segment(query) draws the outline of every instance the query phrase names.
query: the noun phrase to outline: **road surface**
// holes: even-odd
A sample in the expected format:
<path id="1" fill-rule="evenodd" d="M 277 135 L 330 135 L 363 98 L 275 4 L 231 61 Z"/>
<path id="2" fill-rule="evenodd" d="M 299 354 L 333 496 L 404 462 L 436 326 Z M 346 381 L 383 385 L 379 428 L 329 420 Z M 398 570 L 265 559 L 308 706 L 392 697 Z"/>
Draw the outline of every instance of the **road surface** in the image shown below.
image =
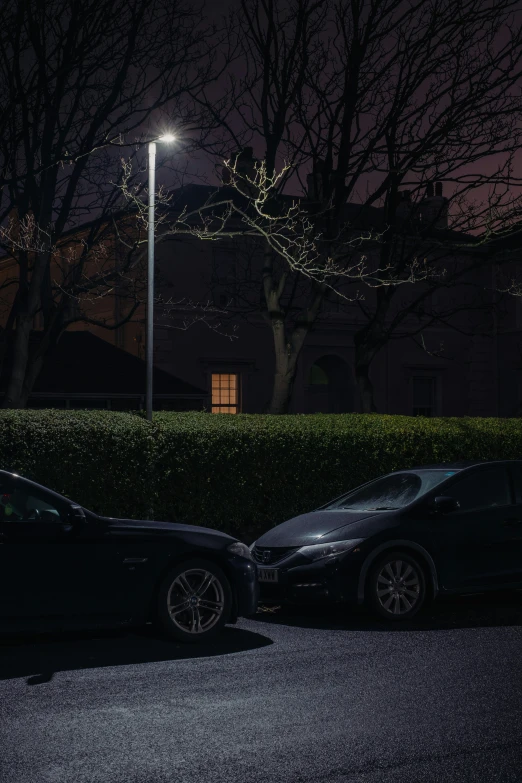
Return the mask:
<path id="1" fill-rule="evenodd" d="M 342 616 L 333 611 L 264 612 L 227 629 L 213 646 L 192 647 L 169 643 L 148 628 L 132 631 L 69 633 L 35 636 L 3 636 L 0 640 L 0 782 L 5 783 L 322 783 L 439 783 L 480 782 L 521 783 L 522 771 L 522 597 L 517 594 L 455 599 L 438 605 L 406 626 L 390 627 L 360 613 Z"/>

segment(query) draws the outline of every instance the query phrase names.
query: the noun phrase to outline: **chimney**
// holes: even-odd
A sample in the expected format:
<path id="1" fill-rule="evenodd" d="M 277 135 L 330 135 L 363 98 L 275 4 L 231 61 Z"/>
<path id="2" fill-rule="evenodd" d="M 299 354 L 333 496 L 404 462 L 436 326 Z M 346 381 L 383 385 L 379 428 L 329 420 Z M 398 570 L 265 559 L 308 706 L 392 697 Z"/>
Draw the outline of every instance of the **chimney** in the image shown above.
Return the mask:
<path id="1" fill-rule="evenodd" d="M 234 162 L 238 175 L 246 175 L 249 179 L 254 180 L 255 178 L 255 165 L 257 162 L 253 155 L 253 147 L 246 147 L 230 155 L 230 160 Z M 221 166 L 221 180 L 224 185 L 230 184 L 231 179 L 231 173 L 225 166 Z M 244 187 L 248 189 L 250 186 L 243 182 Z"/>
<path id="2" fill-rule="evenodd" d="M 419 205 L 419 217 L 420 221 L 431 228 L 444 229 L 448 229 L 448 200 L 442 196 L 442 189 L 443 185 L 441 181 L 437 181 L 434 186 L 432 182 L 427 183 L 426 192 L 426 196 Z"/>

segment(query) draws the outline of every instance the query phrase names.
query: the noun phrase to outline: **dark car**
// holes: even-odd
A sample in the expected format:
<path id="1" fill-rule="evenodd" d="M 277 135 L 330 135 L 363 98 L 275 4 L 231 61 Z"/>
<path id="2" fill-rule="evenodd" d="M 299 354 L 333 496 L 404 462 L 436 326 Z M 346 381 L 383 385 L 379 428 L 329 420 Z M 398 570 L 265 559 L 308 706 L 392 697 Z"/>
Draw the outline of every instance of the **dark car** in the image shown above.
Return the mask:
<path id="1" fill-rule="evenodd" d="M 265 604 L 279 604 L 328 602 L 365 604 L 387 619 L 400 620 L 413 617 L 427 600 L 443 594 L 475 593 L 501 589 L 522 589 L 522 460 L 487 462 L 465 462 L 428 466 L 394 472 L 364 484 L 315 511 L 291 519 L 266 532 L 251 547 L 258 569 L 260 584 L 260 601 Z"/>
<path id="2" fill-rule="evenodd" d="M 101 517 L 40 485 L 11 473 L 0 471 L 0 628 L 110 625 L 156 621 L 169 636 L 182 641 L 206 641 L 227 623 L 235 623 L 238 616 L 254 614 L 257 603 L 256 567 L 247 546 L 219 531 L 193 525 Z"/>

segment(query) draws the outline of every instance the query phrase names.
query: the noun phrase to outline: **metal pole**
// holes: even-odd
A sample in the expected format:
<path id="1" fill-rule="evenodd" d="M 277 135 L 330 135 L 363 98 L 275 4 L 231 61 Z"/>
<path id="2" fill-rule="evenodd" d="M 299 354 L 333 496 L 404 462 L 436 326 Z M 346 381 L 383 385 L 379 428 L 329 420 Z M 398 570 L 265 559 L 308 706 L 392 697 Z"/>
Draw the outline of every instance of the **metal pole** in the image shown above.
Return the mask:
<path id="1" fill-rule="evenodd" d="M 149 190 L 148 239 L 147 289 L 146 324 L 146 419 L 152 422 L 153 372 L 153 325 L 154 303 L 154 219 L 155 201 L 155 167 L 156 145 L 153 141 L 148 144 Z"/>

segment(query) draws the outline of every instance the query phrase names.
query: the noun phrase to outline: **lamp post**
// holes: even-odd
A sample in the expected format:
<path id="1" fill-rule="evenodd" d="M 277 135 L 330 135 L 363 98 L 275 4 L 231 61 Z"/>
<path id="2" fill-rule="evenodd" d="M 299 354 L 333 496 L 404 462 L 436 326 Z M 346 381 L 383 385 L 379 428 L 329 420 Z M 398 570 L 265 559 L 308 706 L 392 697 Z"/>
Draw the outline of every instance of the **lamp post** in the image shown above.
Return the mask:
<path id="1" fill-rule="evenodd" d="M 154 276 L 155 208 L 155 176 L 156 142 L 148 142 L 148 170 L 149 174 L 148 181 L 148 246 L 146 316 L 146 419 L 152 422 L 153 380 L 153 341 L 154 291 Z M 166 134 L 158 138 L 158 141 L 171 142 L 176 138 L 170 134 Z"/>

